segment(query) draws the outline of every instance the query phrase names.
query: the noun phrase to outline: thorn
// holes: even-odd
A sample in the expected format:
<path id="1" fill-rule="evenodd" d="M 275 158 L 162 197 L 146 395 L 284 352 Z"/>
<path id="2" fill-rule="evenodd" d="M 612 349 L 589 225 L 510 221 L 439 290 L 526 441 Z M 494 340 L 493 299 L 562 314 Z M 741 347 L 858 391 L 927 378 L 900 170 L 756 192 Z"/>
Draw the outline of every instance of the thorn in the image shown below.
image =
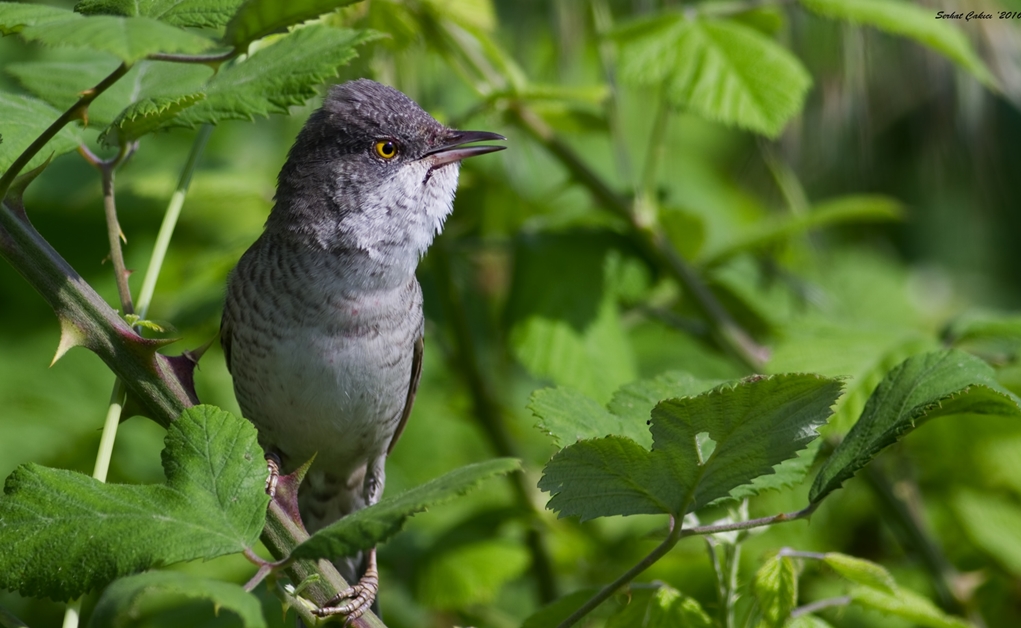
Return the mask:
<path id="1" fill-rule="evenodd" d="M 5 200 L 19 217 L 27 220 L 27 214 L 24 207 L 23 200 L 23 195 L 28 186 L 43 172 L 53 159 L 54 153 L 51 152 L 48 158 L 39 166 L 16 177 L 9 187 Z"/>
<path id="2" fill-rule="evenodd" d="M 72 348 L 76 346 L 84 346 L 85 337 L 77 326 L 68 318 L 59 316 L 61 331 L 60 338 L 56 352 L 50 364 L 50 368 Z"/>

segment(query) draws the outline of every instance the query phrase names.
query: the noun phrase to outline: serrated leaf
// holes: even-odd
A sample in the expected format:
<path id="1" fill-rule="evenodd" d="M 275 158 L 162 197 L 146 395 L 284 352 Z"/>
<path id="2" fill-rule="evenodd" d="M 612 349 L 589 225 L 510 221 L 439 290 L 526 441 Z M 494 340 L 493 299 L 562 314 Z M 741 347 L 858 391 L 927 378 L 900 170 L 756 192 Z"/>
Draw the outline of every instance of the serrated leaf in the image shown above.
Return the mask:
<path id="1" fill-rule="evenodd" d="M 649 448 L 652 443 L 647 424 L 649 411 L 638 417 L 624 417 L 610 412 L 595 400 L 579 392 L 568 388 L 559 387 L 555 389 L 541 389 L 533 393 L 528 407 L 538 419 L 537 427 L 553 437 L 555 443 L 561 447 L 582 440 L 614 434 L 624 436 Z"/>
<path id="2" fill-rule="evenodd" d="M 219 615 L 219 609 L 226 609 L 237 615 L 245 628 L 264 628 L 266 624 L 259 599 L 240 585 L 220 580 L 198 577 L 187 573 L 167 571 L 154 571 L 118 579 L 108 586 L 96 604 L 88 624 L 89 628 L 127 628 L 138 625 L 140 609 L 147 601 L 169 595 L 211 601 Z"/>
<path id="3" fill-rule="evenodd" d="M 153 18 L 174 26 L 191 27 L 219 28 L 225 26 L 236 11 L 243 0 L 82 0 L 75 5 L 75 11 L 85 15 L 110 15 L 148 17 Z"/>
<path id="4" fill-rule="evenodd" d="M 108 125 L 133 103 L 146 99 L 171 98 L 201 92 L 206 81 L 213 73 L 213 69 L 203 65 L 153 61 L 142 61 L 135 64 L 128 73 L 97 98 L 88 108 L 89 125 Z M 59 62 L 39 61 L 8 64 L 5 68 L 32 94 L 64 110 L 76 101 L 80 92 L 94 86 L 115 69 L 119 63 L 104 53 L 93 53 L 93 59 Z"/>
<path id="5" fill-rule="evenodd" d="M 62 112 L 39 100 L 26 96 L 0 92 L 0 110 L 3 114 L 0 118 L 0 172 L 6 171 L 20 154 L 58 118 Z M 36 167 L 45 161 L 52 155 L 59 155 L 74 150 L 82 140 L 80 132 L 74 126 L 66 126 L 27 164 L 26 170 Z"/>
<path id="6" fill-rule="evenodd" d="M 530 556 L 525 546 L 506 540 L 487 540 L 458 546 L 429 560 L 423 565 L 418 566 L 416 598 L 430 608 L 442 610 L 457 610 L 471 605 L 490 604 L 504 585 L 520 576 L 530 564 Z"/>
<path id="7" fill-rule="evenodd" d="M 895 595 L 897 586 L 893 578 L 885 568 L 873 562 L 847 555 L 833 552 L 825 553 L 823 561 L 843 577 L 855 583 L 878 590 L 886 594 Z"/>
<path id="8" fill-rule="evenodd" d="M 693 396 L 702 393 L 723 383 L 719 380 L 707 380 L 698 378 L 686 372 L 678 371 L 669 371 L 650 379 L 639 380 L 625 385 L 616 391 L 606 407 L 610 412 L 628 421 L 647 425 L 651 413 L 658 403 L 665 399 Z M 638 442 L 642 442 L 639 438 L 634 438 Z"/>
<path id="9" fill-rule="evenodd" d="M 681 593 L 675 589 L 666 585 L 661 585 L 653 590 L 645 589 L 632 589 L 626 606 L 619 612 L 609 618 L 605 628 L 714 628 L 715 624 L 697 600 Z"/>
<path id="10" fill-rule="evenodd" d="M 790 617 L 791 611 L 797 606 L 798 578 L 796 566 L 790 557 L 778 555 L 766 561 L 756 574 L 753 581 L 753 589 L 761 615 L 759 628 L 782 628 Z"/>
<path id="11" fill-rule="evenodd" d="M 751 484 L 757 477 L 773 473 L 773 467 L 792 457 L 817 436 L 817 429 L 829 416 L 842 387 L 839 381 L 814 375 L 787 374 L 768 377 L 754 377 L 721 386 L 694 397 L 661 401 L 652 412 L 651 431 L 654 441 L 651 452 L 629 438 L 615 436 L 583 441 L 567 447 L 555 455 L 546 466 L 538 487 L 552 495 L 547 507 L 558 512 L 560 517 L 578 515 L 583 521 L 599 516 L 668 513 L 678 517 L 718 500 L 734 496 L 734 490 Z"/>
<path id="12" fill-rule="evenodd" d="M 32 4 L 20 2 L 0 2 L 0 35 L 8 35 L 19 32 L 26 27 L 74 18 L 74 14 L 69 10 L 38 4 Z"/>
<path id="13" fill-rule="evenodd" d="M 979 493 L 969 490 L 960 490 L 952 496 L 951 504 L 960 524 L 973 543 L 1017 577 L 1021 577 L 1021 539 L 1017 533 L 1021 528 L 1021 506 L 1015 503 L 993 495 Z M 1014 455 L 1016 460 L 1017 454 L 1015 450 Z"/>
<path id="14" fill-rule="evenodd" d="M 300 105 L 316 95 L 316 87 L 329 78 L 337 76 L 337 69 L 358 55 L 354 48 L 379 36 L 373 32 L 334 28 L 321 24 L 313 24 L 282 37 L 271 45 L 261 49 L 242 62 L 221 69 L 203 88 L 206 98 L 175 117 L 167 125 L 174 126 L 194 127 L 205 123 L 216 124 L 224 120 L 252 120 L 257 116 L 267 116 L 272 113 L 287 113 L 290 106 Z"/>
<path id="15" fill-rule="evenodd" d="M 227 24 L 223 41 L 238 50 L 244 51 L 249 43 L 270 34 L 283 32 L 289 27 L 360 1 L 361 0 L 290 0 L 284 3 L 277 0 L 245 0 Z"/>
<path id="16" fill-rule="evenodd" d="M 200 53 L 210 48 L 214 43 L 206 37 L 146 17 L 125 17 L 100 15 L 87 18 L 78 17 L 27 27 L 20 34 L 25 39 L 56 47 L 74 47 L 87 48 L 111 53 L 126 63 L 132 63 L 154 53 Z"/>
<path id="17" fill-rule="evenodd" d="M 846 20 L 855 23 L 869 25 L 890 33 L 911 38 L 944 55 L 956 64 L 969 72 L 985 85 L 993 89 L 999 89 L 996 79 L 971 47 L 965 34 L 958 28 L 942 20 L 935 19 L 931 11 L 907 2 L 896 2 L 888 0 L 800 0 L 801 4 L 811 11 L 824 17 Z"/>
<path id="18" fill-rule="evenodd" d="M 849 592 L 853 603 L 904 619 L 914 624 L 931 628 L 972 628 L 972 624 L 961 619 L 945 614 L 929 600 L 909 590 L 902 588 L 898 588 L 895 595 L 886 594 L 876 589 L 867 587 L 855 587 Z"/>
<path id="19" fill-rule="evenodd" d="M 817 503 L 851 477 L 884 448 L 925 422 L 937 417 L 959 414 L 974 415 L 1001 415 L 1021 417 L 1021 400 L 997 383 L 992 366 L 960 350 L 952 349 L 910 357 L 889 373 L 880 383 L 867 402 L 860 418 L 823 466 L 811 489 L 810 500 Z"/>
<path id="20" fill-rule="evenodd" d="M 99 137 L 100 142 L 110 145 L 124 145 L 161 128 L 171 119 L 187 108 L 204 99 L 204 93 L 195 93 L 179 97 L 148 98 L 130 105 L 118 117 Z"/>
<path id="21" fill-rule="evenodd" d="M 731 21 L 691 19 L 680 13 L 668 12 L 624 26 L 613 34 L 620 47 L 620 71 L 622 79 L 633 84 L 664 89 L 664 95 L 670 103 L 712 120 L 746 129 L 772 137 L 778 136 L 789 120 L 801 111 L 811 78 L 798 59 L 777 43 L 752 28 Z"/>
<path id="22" fill-rule="evenodd" d="M 818 203 L 809 212 L 791 215 L 787 214 L 772 220 L 757 221 L 754 229 L 706 255 L 706 263 L 712 265 L 744 252 L 755 251 L 784 242 L 813 230 L 842 224 L 885 221 L 895 221 L 903 219 L 903 206 L 893 198 L 875 195 L 852 195 Z"/>
<path id="23" fill-rule="evenodd" d="M 355 512 L 320 530 L 293 550 L 291 556 L 298 559 L 335 558 L 351 555 L 361 550 L 373 547 L 397 533 L 410 516 L 424 511 L 433 506 L 447 501 L 476 487 L 483 480 L 520 469 L 520 461 L 510 458 L 499 458 L 462 467 L 395 497 L 382 499 L 379 503 Z"/>
<path id="24" fill-rule="evenodd" d="M 0 588 L 16 590 L 24 595 L 67 600 L 122 576 L 165 564 L 240 552 L 256 543 L 264 523 L 268 498 L 264 490 L 266 468 L 253 425 L 213 406 L 197 406 L 186 411 L 169 427 L 162 461 L 168 478 L 165 485 L 107 485 L 83 474 L 31 464 L 20 466 L 8 477 L 0 504 L 0 546 L 6 548 L 0 556 Z"/>

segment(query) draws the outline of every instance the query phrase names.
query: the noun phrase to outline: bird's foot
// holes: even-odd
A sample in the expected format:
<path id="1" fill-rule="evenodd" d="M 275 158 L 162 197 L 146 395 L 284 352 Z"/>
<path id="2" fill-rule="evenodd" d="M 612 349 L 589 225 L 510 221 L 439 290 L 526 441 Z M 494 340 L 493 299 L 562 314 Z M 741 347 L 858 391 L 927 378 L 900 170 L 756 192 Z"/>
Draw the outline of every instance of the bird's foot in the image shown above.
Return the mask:
<path id="1" fill-rule="evenodd" d="M 275 498 L 278 482 L 280 475 L 280 466 L 281 462 L 278 455 L 272 452 L 265 455 L 268 472 L 265 489 L 266 493 L 270 496 L 271 500 Z"/>
<path id="2" fill-rule="evenodd" d="M 357 584 L 340 593 L 329 601 L 326 606 L 321 607 L 312 611 L 313 614 L 321 618 L 336 615 L 345 615 L 345 624 L 356 619 L 365 613 L 371 606 L 375 599 L 379 588 L 375 549 L 371 549 L 369 556 L 368 568 Z"/>

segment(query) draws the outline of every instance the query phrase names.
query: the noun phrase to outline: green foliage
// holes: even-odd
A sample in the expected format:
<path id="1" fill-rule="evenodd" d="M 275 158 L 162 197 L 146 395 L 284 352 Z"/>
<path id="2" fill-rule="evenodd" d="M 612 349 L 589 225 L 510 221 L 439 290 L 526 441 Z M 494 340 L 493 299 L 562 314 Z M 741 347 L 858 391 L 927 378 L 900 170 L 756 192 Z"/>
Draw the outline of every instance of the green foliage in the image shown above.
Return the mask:
<path id="1" fill-rule="evenodd" d="M 374 33 L 329 27 L 322 24 L 315 24 L 294 31 L 256 52 L 243 62 L 221 69 L 201 88 L 206 97 L 167 122 L 166 126 L 194 127 L 203 124 L 216 124 L 225 120 L 252 120 L 257 116 L 267 116 L 272 113 L 287 113 L 289 107 L 302 104 L 315 95 L 317 84 L 337 75 L 337 69 L 356 57 L 355 47 L 376 38 Z"/>
<path id="2" fill-rule="evenodd" d="M 578 515 L 582 521 L 601 516 L 667 513 L 677 517 L 733 495 L 733 490 L 747 485 L 760 476 L 773 473 L 773 467 L 794 456 L 817 436 L 816 429 L 827 420 L 842 387 L 838 381 L 811 375 L 790 374 L 767 377 L 752 377 L 733 384 L 725 384 L 697 396 L 660 402 L 651 413 L 650 430 L 654 440 L 651 451 L 626 437 L 612 436 L 581 441 L 559 451 L 546 466 L 538 487 L 552 495 L 547 507 L 558 512 L 560 517 Z"/>
<path id="3" fill-rule="evenodd" d="M 419 574 L 417 591 L 419 598 L 432 608 L 451 611 L 474 605 L 492 603 L 503 586 L 522 575 L 528 566 L 530 558 L 526 550 L 518 544 L 507 541 L 497 541 L 487 540 L 455 547 L 425 565 Z"/>
<path id="4" fill-rule="evenodd" d="M 608 619 L 605 628 L 632 628 L 638 626 L 645 628 L 715 628 L 715 624 L 703 609 L 697 600 L 683 594 L 669 586 L 661 585 L 652 590 L 638 590 L 632 591 L 626 606 L 619 612 Z"/>
<path id="5" fill-rule="evenodd" d="M 1021 574 L 1021 541 L 1016 531 L 1021 529 L 1021 507 L 1015 502 L 1004 498 L 991 495 L 984 495 L 972 490 L 961 489 L 954 496 L 951 504 L 959 522 L 968 538 L 990 557 L 1016 576 Z"/>
<path id="6" fill-rule="evenodd" d="M 1021 401 L 997 382 L 992 368 L 983 361 L 959 350 L 948 350 L 929 353 L 909 358 L 887 375 L 870 397 L 861 417 L 823 467 L 812 486 L 810 500 L 819 502 L 865 465 L 880 451 L 923 423 L 936 417 L 954 415 L 1021 417 Z"/>
<path id="7" fill-rule="evenodd" d="M 854 603 L 896 617 L 906 620 L 916 625 L 934 628 L 969 628 L 973 625 L 956 617 L 950 616 L 943 612 L 929 600 L 912 591 L 900 587 L 894 594 L 885 593 L 877 589 L 868 587 L 856 587 L 851 590 L 850 595 Z"/>
<path id="8" fill-rule="evenodd" d="M 82 474 L 30 464 L 19 467 L 7 480 L 0 506 L 0 546 L 7 548 L 0 556 L 0 588 L 18 590 L 24 594 L 67 600 L 125 575 L 165 564 L 238 552 L 254 545 L 262 529 L 268 498 L 264 491 L 266 469 L 252 424 L 211 406 L 198 406 L 185 412 L 169 429 L 163 458 L 167 484 L 143 486 L 104 484 Z"/>
<path id="9" fill-rule="evenodd" d="M 374 505 L 355 512 L 318 531 L 291 552 L 294 558 L 333 558 L 351 555 L 361 550 L 372 547 L 398 533 L 408 518 L 433 506 L 450 500 L 476 487 L 481 481 L 497 475 L 505 474 L 520 469 L 520 461 L 508 458 L 498 458 L 459 468 L 429 482 L 394 497 L 386 498 Z"/>
<path id="10" fill-rule="evenodd" d="M 797 606 L 798 588 L 798 575 L 796 566 L 792 558 L 780 554 L 766 561 L 756 574 L 753 583 L 753 589 L 761 616 L 759 628 L 781 628 L 785 626 L 791 612 Z"/>
<path id="11" fill-rule="evenodd" d="M 80 0 L 75 6 L 75 11 L 85 15 L 110 15 L 146 17 L 153 18 L 174 26 L 189 27 L 222 28 L 235 13 L 242 0 Z"/>
<path id="12" fill-rule="evenodd" d="M 210 600 L 219 614 L 220 609 L 226 609 L 237 615 L 245 628 L 265 628 L 266 624 L 258 598 L 238 585 L 214 579 L 197 577 L 186 573 L 165 571 L 153 571 L 118 579 L 106 588 L 97 602 L 89 623 L 89 628 L 125 628 L 138 625 L 142 610 L 146 605 L 168 598 L 189 598 Z"/>
<path id="13" fill-rule="evenodd" d="M 22 151 L 27 148 L 61 113 L 44 102 L 25 96 L 0 92 L 0 107 L 5 112 L 0 122 L 0 171 L 7 170 Z M 29 162 L 28 167 L 34 168 L 53 155 L 59 155 L 74 150 L 81 140 L 80 133 L 72 128 L 65 127 L 47 144 L 43 151 Z"/>
<path id="14" fill-rule="evenodd" d="M 777 137 L 789 121 L 801 110 L 811 79 L 799 60 L 775 42 L 753 29 L 735 22 L 720 20 L 690 19 L 681 13 L 667 13 L 628 24 L 615 33 L 621 55 L 620 67 L 622 78 L 634 84 L 663 89 L 663 93 L 670 103 L 724 124 L 733 125 L 772 137 Z"/>
<path id="15" fill-rule="evenodd" d="M 824 556 L 823 561 L 835 571 L 848 580 L 890 595 L 895 595 L 897 591 L 897 586 L 893 578 L 885 568 L 873 562 L 839 553 L 831 552 Z"/>
<path id="16" fill-rule="evenodd" d="M 965 34 L 946 20 L 933 19 L 934 15 L 930 10 L 905 2 L 885 0 L 800 0 L 801 4 L 810 10 L 824 17 L 847 20 L 855 23 L 869 25 L 893 34 L 911 38 L 939 52 L 970 73 L 990 89 L 998 89 L 997 80 L 971 47 Z"/>
<path id="17" fill-rule="evenodd" d="M 176 98 L 170 98 L 148 99 L 135 102 L 123 111 L 100 136 L 100 141 L 110 145 L 124 145 L 140 138 L 164 126 L 185 109 L 204 99 L 205 95 L 201 93 L 196 93 Z"/>
<path id="18" fill-rule="evenodd" d="M 17 2 L 0 2 L 0 34 L 7 35 L 20 32 L 26 27 L 53 22 L 62 21 L 74 17 L 73 13 L 64 9 L 42 5 Z"/>
<path id="19" fill-rule="evenodd" d="M 291 26 L 354 3 L 361 0 L 299 0 L 283 3 L 272 0 L 245 0 L 226 26 L 224 41 L 239 50 L 245 50 L 249 43 L 270 34 L 284 31 Z"/>
<path id="20" fill-rule="evenodd" d="M 56 47 L 62 46 L 87 48 L 111 53 L 126 63 L 133 63 L 153 53 L 199 53 L 208 49 L 215 43 L 206 37 L 175 27 L 151 18 L 139 17 L 123 17 L 102 15 L 86 18 L 76 17 L 58 22 L 49 22 L 24 28 L 20 34 L 24 39 Z"/>
<path id="21" fill-rule="evenodd" d="M 543 607 L 526 619 L 520 628 L 555 628 L 573 612 L 596 593 L 597 589 L 583 589 L 571 593 Z"/>

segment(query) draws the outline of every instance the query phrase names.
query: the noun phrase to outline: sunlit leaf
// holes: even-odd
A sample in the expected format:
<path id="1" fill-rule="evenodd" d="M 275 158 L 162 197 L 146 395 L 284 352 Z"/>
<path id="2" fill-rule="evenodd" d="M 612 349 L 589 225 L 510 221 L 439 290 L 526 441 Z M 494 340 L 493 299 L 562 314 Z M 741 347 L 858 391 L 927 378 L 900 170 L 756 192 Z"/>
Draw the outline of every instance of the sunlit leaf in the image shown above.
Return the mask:
<path id="1" fill-rule="evenodd" d="M 27 27 L 20 33 L 25 39 L 56 47 L 79 47 L 108 52 L 130 64 L 154 53 L 200 53 L 211 47 L 214 43 L 205 37 L 158 21 L 151 18 L 110 16 L 100 15 L 95 17 L 70 19 Z"/>
<path id="2" fill-rule="evenodd" d="M 0 2 L 0 35 L 8 35 L 22 31 L 25 27 L 70 19 L 75 17 L 74 13 L 65 9 L 38 4 L 33 4 L 21 2 Z"/>
<path id="3" fill-rule="evenodd" d="M 798 574 L 793 559 L 786 556 L 778 555 L 766 561 L 756 574 L 753 581 L 753 589 L 761 615 L 760 628 L 782 628 L 790 618 L 791 611 L 796 607 L 798 590 Z"/>
<path id="4" fill-rule="evenodd" d="M 877 589 L 868 587 L 855 587 L 850 592 L 852 603 L 906 620 L 915 625 L 933 628 L 974 628 L 971 624 L 959 618 L 948 615 L 935 606 L 930 600 L 904 588 L 898 588 L 895 594 L 884 593 Z"/>
<path id="5" fill-rule="evenodd" d="M 0 172 L 7 170 L 18 156 L 58 118 L 62 112 L 39 100 L 25 96 L 0 92 L 0 110 L 3 114 L 0 118 Z M 65 127 L 28 163 L 27 168 L 36 167 L 51 156 L 73 151 L 81 141 L 80 132 L 74 127 Z"/>
<path id="6" fill-rule="evenodd" d="M 827 552 L 822 560 L 835 571 L 852 582 L 878 590 L 884 593 L 892 595 L 896 594 L 897 586 L 893 578 L 885 568 L 870 561 L 840 553 Z"/>
<path id="7" fill-rule="evenodd" d="M 243 0 L 81 0 L 75 6 L 75 11 L 87 15 L 109 15 L 150 17 L 175 26 L 217 28 L 223 27 L 232 17 Z"/>
<path id="8" fill-rule="evenodd" d="M 625 607 L 619 612 L 609 618 L 605 628 L 633 628 L 639 626 L 643 628 L 714 628 L 716 625 L 697 600 L 685 595 L 666 585 L 661 585 L 652 590 L 636 589 L 631 591 Z"/>
<path id="9" fill-rule="evenodd" d="M 290 0 L 286 3 L 275 0 L 245 0 L 226 26 L 224 41 L 240 50 L 244 50 L 249 43 L 270 34 L 284 31 L 291 26 L 314 18 L 361 0 Z"/>
<path id="10" fill-rule="evenodd" d="M 149 133 L 156 131 L 185 109 L 204 99 L 204 93 L 195 93 L 176 98 L 170 98 L 148 99 L 134 103 L 125 110 L 100 136 L 100 141 L 110 145 L 121 145 L 129 143 Z"/>

